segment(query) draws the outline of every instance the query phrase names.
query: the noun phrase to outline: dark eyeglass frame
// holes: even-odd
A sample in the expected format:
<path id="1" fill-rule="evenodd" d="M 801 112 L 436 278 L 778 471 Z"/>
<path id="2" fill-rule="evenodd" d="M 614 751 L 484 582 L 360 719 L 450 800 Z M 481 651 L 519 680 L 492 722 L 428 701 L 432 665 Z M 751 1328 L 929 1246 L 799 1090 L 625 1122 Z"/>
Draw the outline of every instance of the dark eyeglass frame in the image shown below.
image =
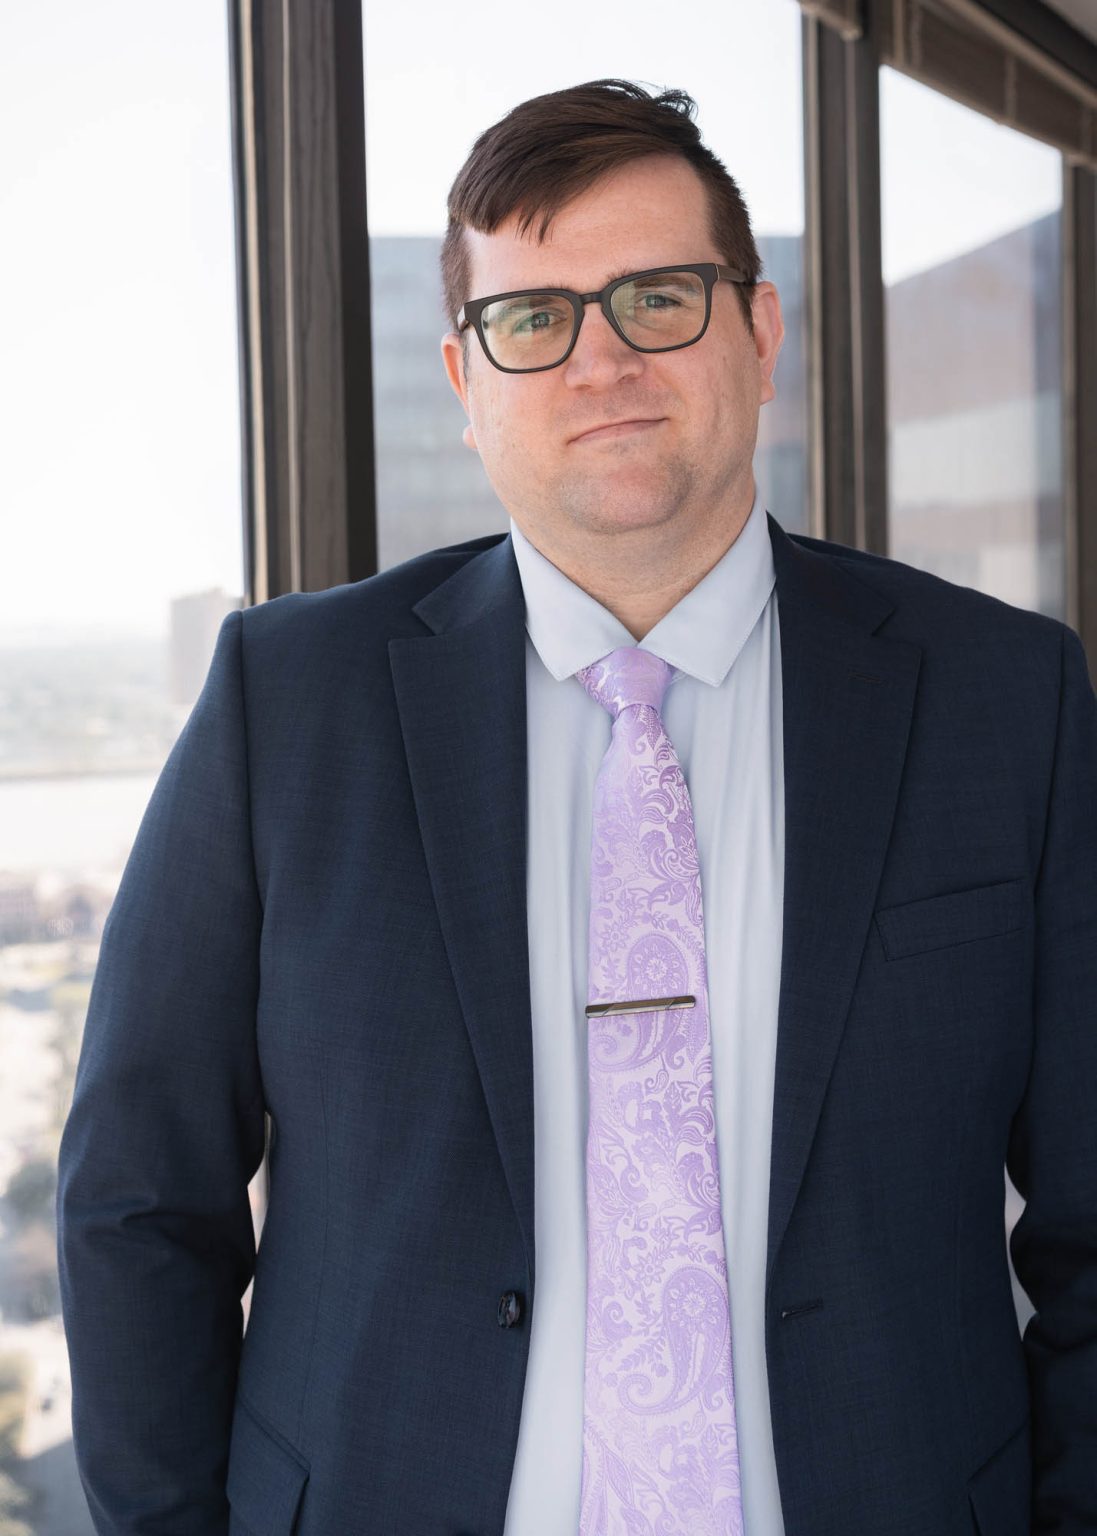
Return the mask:
<path id="1" fill-rule="evenodd" d="M 629 347 L 641 353 L 666 352 L 697 344 L 709 326 L 713 286 L 720 279 L 737 284 L 748 284 L 746 274 L 736 268 L 714 262 L 697 263 L 677 263 L 627 274 L 612 281 L 601 290 L 583 294 L 562 288 L 542 287 L 506 292 L 466 301 L 456 316 L 458 334 L 470 326 L 475 329 L 485 356 L 492 365 L 501 371 L 512 373 L 527 373 L 547 370 L 563 365 L 576 345 L 587 303 L 598 302 L 605 317 L 614 330 Z M 612 309 L 612 294 L 620 287 L 635 280 L 667 273 L 691 272 L 702 279 L 705 292 L 705 317 L 698 335 L 689 341 L 664 347 L 645 347 L 635 344 L 623 331 Z M 566 351 L 556 362 L 531 368 L 513 368 L 504 366 L 492 357 L 483 333 L 482 311 L 493 302 L 525 296 L 563 297 L 571 303 L 574 316 L 572 339 Z"/>

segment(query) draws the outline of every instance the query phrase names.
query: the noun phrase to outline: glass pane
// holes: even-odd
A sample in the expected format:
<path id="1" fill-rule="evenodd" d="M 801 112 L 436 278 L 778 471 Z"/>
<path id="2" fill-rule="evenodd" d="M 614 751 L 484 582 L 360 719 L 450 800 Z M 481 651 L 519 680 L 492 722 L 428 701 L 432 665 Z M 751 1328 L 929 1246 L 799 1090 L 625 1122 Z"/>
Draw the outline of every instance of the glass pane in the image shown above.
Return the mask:
<path id="1" fill-rule="evenodd" d="M 6 428 L 0 466 L 5 558 L 0 564 L 0 1530 L 9 1536 L 93 1536 L 73 1454 L 67 1353 L 59 1308 L 54 1217 L 56 1163 L 103 925 L 153 784 L 205 676 L 220 618 L 242 602 L 242 556 L 231 144 L 224 0 L 161 7 L 136 0 L 65 1 L 49 6 L 6 6 L 0 52 L 0 417 Z"/>
<path id="2" fill-rule="evenodd" d="M 890 465 L 889 554 L 1021 606 L 1065 619 L 1065 590 L 1060 319 L 1061 159 L 1056 151 L 981 116 L 886 67 L 881 78 L 881 159 Z"/>
<path id="3" fill-rule="evenodd" d="M 413 6 L 363 7 L 380 567 L 385 568 L 424 550 L 509 528 L 508 518 L 476 456 L 461 440 L 466 417 L 445 376 L 438 342 L 451 325 L 442 308 L 439 258 L 449 187 L 477 135 L 523 99 L 590 79 L 624 76 L 654 91 L 677 86 L 695 98 L 700 133 L 741 187 L 767 278 L 779 291 L 786 334 L 774 375 L 777 394 L 760 412 L 754 471 L 764 503 L 786 530 L 807 530 L 801 256 L 803 229 L 800 12 L 795 0 L 755 0 L 749 10 L 750 48 L 743 48 L 745 14 L 742 7 L 698 8 L 686 27 L 649 0 L 637 0 L 623 29 L 617 13 L 570 0 L 554 10 L 553 36 L 568 39 L 568 47 L 523 47 L 520 73 L 464 67 L 472 38 L 502 36 L 514 18 L 500 0 L 476 0 L 472 5 L 432 12 L 429 28 Z"/>

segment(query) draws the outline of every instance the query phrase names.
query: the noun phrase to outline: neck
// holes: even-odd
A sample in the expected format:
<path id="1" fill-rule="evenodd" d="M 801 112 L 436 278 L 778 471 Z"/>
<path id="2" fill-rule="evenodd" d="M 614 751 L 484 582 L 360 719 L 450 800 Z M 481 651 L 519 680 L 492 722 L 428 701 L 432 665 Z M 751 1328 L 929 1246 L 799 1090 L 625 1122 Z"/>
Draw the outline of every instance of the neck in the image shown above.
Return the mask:
<path id="1" fill-rule="evenodd" d="M 585 544 L 567 543 L 555 544 L 551 537 L 535 536 L 521 529 L 543 554 L 572 581 L 614 614 L 638 643 L 715 566 L 739 536 L 749 516 L 754 500 L 753 486 L 745 507 L 738 509 L 729 522 L 725 508 L 721 519 L 693 536 L 687 544 L 676 543 L 653 548 L 651 537 L 667 530 L 639 529 L 624 533 L 596 534 Z"/>

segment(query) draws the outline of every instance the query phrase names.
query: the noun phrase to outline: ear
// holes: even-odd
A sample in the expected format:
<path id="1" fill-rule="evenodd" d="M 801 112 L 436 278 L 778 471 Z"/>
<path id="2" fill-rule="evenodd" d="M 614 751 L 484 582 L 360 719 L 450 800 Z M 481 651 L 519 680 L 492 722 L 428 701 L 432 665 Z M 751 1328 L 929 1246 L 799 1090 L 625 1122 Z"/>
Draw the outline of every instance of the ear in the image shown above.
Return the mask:
<path id="1" fill-rule="evenodd" d="M 774 284 L 767 281 L 758 284 L 752 295 L 752 315 L 755 345 L 758 357 L 761 384 L 760 405 L 775 398 L 776 390 L 772 377 L 784 336 L 784 329 L 778 292 Z"/>
<path id="2" fill-rule="evenodd" d="M 444 365 L 450 384 L 465 410 L 466 414 L 470 415 L 468 397 L 469 393 L 464 371 L 464 360 L 460 334 L 455 331 L 447 332 L 441 340 L 441 349 Z M 466 446 L 473 450 L 477 447 L 471 422 L 463 428 L 462 438 Z"/>

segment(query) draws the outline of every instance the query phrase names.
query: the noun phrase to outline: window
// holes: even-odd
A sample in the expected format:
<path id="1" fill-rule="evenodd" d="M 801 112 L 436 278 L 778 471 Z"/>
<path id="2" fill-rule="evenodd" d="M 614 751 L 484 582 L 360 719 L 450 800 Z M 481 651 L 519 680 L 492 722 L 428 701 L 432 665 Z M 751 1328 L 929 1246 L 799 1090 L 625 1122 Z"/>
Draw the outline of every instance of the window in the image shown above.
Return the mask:
<path id="1" fill-rule="evenodd" d="M 889 427 L 889 554 L 1017 605 L 1065 619 L 1065 562 L 1062 460 L 1060 220 L 1062 159 L 1057 151 L 980 115 L 889 68 L 881 70 L 881 182 Z"/>

